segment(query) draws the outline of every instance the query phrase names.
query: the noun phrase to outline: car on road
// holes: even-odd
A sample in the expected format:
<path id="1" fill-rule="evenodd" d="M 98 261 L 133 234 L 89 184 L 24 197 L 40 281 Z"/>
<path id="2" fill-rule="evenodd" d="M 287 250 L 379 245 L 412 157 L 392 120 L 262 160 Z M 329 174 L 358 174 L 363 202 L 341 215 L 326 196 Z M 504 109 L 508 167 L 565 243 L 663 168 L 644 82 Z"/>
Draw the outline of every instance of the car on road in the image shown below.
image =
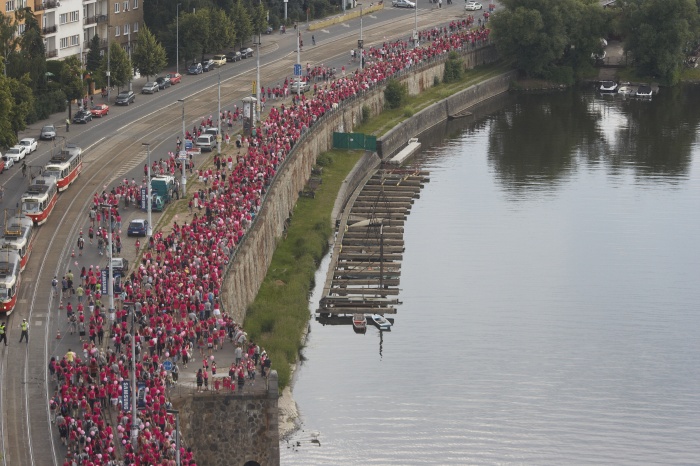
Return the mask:
<path id="1" fill-rule="evenodd" d="M 166 77 L 158 77 L 157 76 L 156 81 L 160 90 L 167 88 L 171 86 L 171 83 L 170 78 Z"/>
<path id="2" fill-rule="evenodd" d="M 211 134 L 202 134 L 196 139 L 195 146 L 199 148 L 203 151 L 211 152 L 216 145 L 217 145 L 215 136 Z"/>
<path id="3" fill-rule="evenodd" d="M 40 139 L 45 140 L 51 140 L 55 139 L 56 135 L 56 130 L 54 125 L 44 125 L 40 133 Z"/>
<path id="4" fill-rule="evenodd" d="M 4 165 L 3 172 L 8 169 L 14 165 L 14 160 L 3 155 L 1 158 L 2 158 L 3 164 Z"/>
<path id="5" fill-rule="evenodd" d="M 171 85 L 177 84 L 181 82 L 181 75 L 178 73 L 169 73 L 165 75 L 170 81 Z"/>
<path id="6" fill-rule="evenodd" d="M 129 223 L 127 232 L 127 236 L 131 237 L 134 236 L 147 236 L 148 222 L 146 219 L 134 219 Z"/>
<path id="7" fill-rule="evenodd" d="M 295 94 L 308 92 L 310 89 L 310 83 L 307 81 L 296 81 L 291 84 L 290 89 L 290 93 Z"/>
<path id="8" fill-rule="evenodd" d="M 26 148 L 23 146 L 17 145 L 7 150 L 4 156 L 6 160 L 8 159 L 12 159 L 14 163 L 17 163 L 26 157 L 27 153 Z"/>
<path id="9" fill-rule="evenodd" d="M 153 94 L 159 91 L 159 87 L 158 83 L 148 81 L 150 82 L 146 82 L 142 88 L 141 93 L 144 94 Z"/>
<path id="10" fill-rule="evenodd" d="M 212 59 L 216 67 L 224 66 L 225 65 L 227 61 L 226 56 L 225 54 L 217 54 L 212 57 Z"/>
<path id="11" fill-rule="evenodd" d="M 204 72 L 207 72 L 214 69 L 215 67 L 215 62 L 212 60 L 207 60 L 202 64 L 202 68 Z"/>
<path id="12" fill-rule="evenodd" d="M 480 3 L 472 1 L 468 1 L 465 5 L 465 10 L 468 11 L 475 11 L 483 9 L 483 5 Z"/>
<path id="13" fill-rule="evenodd" d="M 203 72 L 202 65 L 201 63 L 193 63 L 188 67 L 187 74 L 192 75 L 197 75 L 202 73 Z"/>
<path id="14" fill-rule="evenodd" d="M 115 104 L 120 105 L 127 105 L 127 106 L 131 103 L 135 102 L 135 93 L 132 91 L 123 91 L 118 94 L 116 100 L 115 99 Z"/>
<path id="15" fill-rule="evenodd" d="M 232 62 L 236 62 L 241 60 L 242 56 L 240 52 L 236 51 L 230 51 L 226 56 L 227 61 Z"/>
<path id="16" fill-rule="evenodd" d="M 5 171 L 6 167 L 6 163 L 4 157 L 0 156 L 0 173 L 2 173 Z M 0 195 L 0 200 L 2 197 L 2 195 Z M 0 193 L 2 193 L 2 190 L 0 190 Z"/>
<path id="17" fill-rule="evenodd" d="M 21 145 L 25 147 L 27 151 L 27 155 L 37 150 L 37 148 L 38 144 L 35 138 L 23 138 L 23 139 L 19 141 L 19 145 Z"/>
<path id="18" fill-rule="evenodd" d="M 416 4 L 413 2 L 409 0 L 392 0 L 392 5 L 393 7 L 406 8 L 415 8 Z"/>
<path id="19" fill-rule="evenodd" d="M 79 123 L 86 124 L 90 121 L 92 121 L 93 116 L 91 112 L 87 110 L 80 110 L 74 115 L 73 119 L 73 123 Z"/>
<path id="20" fill-rule="evenodd" d="M 242 56 L 243 59 L 254 56 L 253 55 L 253 49 L 249 47 L 242 47 L 240 50 L 240 52 Z"/>
<path id="21" fill-rule="evenodd" d="M 92 112 L 93 117 L 98 117 L 100 118 L 109 114 L 109 106 L 106 104 L 97 104 L 92 107 L 90 111 Z"/>

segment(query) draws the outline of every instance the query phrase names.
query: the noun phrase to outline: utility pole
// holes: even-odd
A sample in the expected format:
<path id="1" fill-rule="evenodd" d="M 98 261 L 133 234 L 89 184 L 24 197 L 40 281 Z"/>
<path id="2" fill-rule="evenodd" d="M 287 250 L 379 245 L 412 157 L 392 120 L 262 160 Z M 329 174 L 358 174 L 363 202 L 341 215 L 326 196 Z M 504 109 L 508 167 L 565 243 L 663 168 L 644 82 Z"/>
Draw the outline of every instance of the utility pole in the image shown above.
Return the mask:
<path id="1" fill-rule="evenodd" d="M 186 162 L 187 156 L 185 146 L 185 132 L 185 99 L 178 99 L 177 101 L 182 103 L 182 144 L 183 150 L 180 155 L 182 158 L 182 167 L 181 190 L 182 198 L 186 197 L 186 184 L 187 182 L 185 160 Z"/>
<path id="2" fill-rule="evenodd" d="M 219 68 L 218 77 L 218 119 L 217 117 L 218 122 L 217 145 L 217 154 L 221 154 L 222 137 L 221 130 L 222 132 L 221 117 L 221 79 L 220 70 Z"/>
<path id="3" fill-rule="evenodd" d="M 256 56 L 257 61 L 256 78 L 256 115 L 259 122 L 261 120 L 260 109 L 261 111 L 260 98 L 260 89 L 261 85 L 260 80 L 260 52 L 261 38 L 259 34 L 259 39 L 256 45 Z"/>
<path id="4" fill-rule="evenodd" d="M 178 3 L 176 7 L 176 73 L 179 73 L 179 8 L 181 5 L 181 3 Z M 184 139 L 183 141 L 183 146 L 184 144 Z"/>
<path id="5" fill-rule="evenodd" d="M 148 223 L 147 230 L 147 236 L 150 243 L 152 236 L 152 203 L 151 180 L 150 150 L 150 143 L 142 143 L 142 146 L 146 146 L 147 150 L 147 210 Z"/>
<path id="6" fill-rule="evenodd" d="M 106 74 L 107 78 L 107 101 L 109 102 L 111 90 L 110 77 L 111 73 L 111 69 L 110 65 L 111 63 L 110 42 L 109 40 L 111 27 L 108 24 L 107 29 L 107 70 Z"/>

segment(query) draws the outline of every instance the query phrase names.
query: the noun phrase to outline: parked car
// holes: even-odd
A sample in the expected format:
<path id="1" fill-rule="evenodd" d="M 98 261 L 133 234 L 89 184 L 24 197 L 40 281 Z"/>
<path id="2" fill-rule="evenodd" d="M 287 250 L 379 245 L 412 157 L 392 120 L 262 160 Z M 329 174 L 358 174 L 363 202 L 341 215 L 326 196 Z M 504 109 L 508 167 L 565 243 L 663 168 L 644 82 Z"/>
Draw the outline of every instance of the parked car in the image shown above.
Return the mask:
<path id="1" fill-rule="evenodd" d="M 202 73 L 203 72 L 202 65 L 201 63 L 194 63 L 188 67 L 187 73 L 191 75 L 197 75 Z"/>
<path id="2" fill-rule="evenodd" d="M 73 119 L 73 123 L 80 123 L 85 124 L 92 120 L 93 117 L 91 112 L 87 110 L 80 110 L 74 115 Z"/>
<path id="3" fill-rule="evenodd" d="M 249 47 L 242 47 L 240 50 L 240 52 L 242 56 L 243 59 L 254 56 L 253 55 L 253 49 Z"/>
<path id="4" fill-rule="evenodd" d="M 2 158 L 1 156 L 4 166 L 3 171 L 8 169 L 14 165 L 14 160 L 3 155 Z"/>
<path id="5" fill-rule="evenodd" d="M 17 145 L 7 150 L 4 156 L 6 160 L 8 159 L 12 159 L 14 163 L 17 163 L 26 157 L 27 152 L 25 147 Z"/>
<path id="6" fill-rule="evenodd" d="M 295 94 L 308 92 L 310 89 L 310 83 L 307 81 L 296 81 L 291 84 L 290 89 L 290 93 Z"/>
<path id="7" fill-rule="evenodd" d="M 0 173 L 2 173 L 5 171 L 6 167 L 6 165 L 4 157 L 0 156 Z M 2 198 L 2 194 L 1 193 L 0 195 L 0 199 Z M 0 193 L 3 191 L 1 190 L 0 190 Z"/>
<path id="8" fill-rule="evenodd" d="M 127 105 L 127 106 L 131 103 L 135 102 L 135 93 L 132 91 L 123 91 L 118 94 L 116 100 L 115 99 L 115 104 L 120 105 Z"/>
<path id="9" fill-rule="evenodd" d="M 223 54 L 213 55 L 212 59 L 216 67 L 219 67 L 225 65 L 227 61 L 226 57 L 227 56 Z"/>
<path id="10" fill-rule="evenodd" d="M 226 56 L 227 61 L 232 62 L 240 61 L 242 56 L 240 52 L 236 51 L 230 51 Z"/>
<path id="11" fill-rule="evenodd" d="M 415 3 L 409 0 L 392 0 L 392 5 L 393 7 L 406 8 L 414 8 L 416 7 Z"/>
<path id="12" fill-rule="evenodd" d="M 181 82 L 181 75 L 178 73 L 170 73 L 165 76 L 168 78 L 169 78 L 171 85 L 177 84 Z"/>
<path id="13" fill-rule="evenodd" d="M 54 126 L 52 125 L 44 125 L 40 133 L 40 139 L 45 140 L 51 140 L 55 139 L 56 135 L 56 130 Z"/>
<path id="14" fill-rule="evenodd" d="M 268 26 L 265 32 L 265 34 L 272 34 L 273 30 L 272 26 Z"/>
<path id="15" fill-rule="evenodd" d="M 215 62 L 212 60 L 207 60 L 202 64 L 202 68 L 204 72 L 207 72 L 215 68 Z"/>
<path id="16" fill-rule="evenodd" d="M 470 1 L 465 4 L 465 10 L 468 11 L 475 11 L 483 9 L 483 5 L 477 2 L 471 1 Z"/>
<path id="17" fill-rule="evenodd" d="M 148 222 L 146 219 L 133 219 L 129 224 L 127 232 L 127 236 L 131 237 L 132 236 L 147 236 Z"/>
<path id="18" fill-rule="evenodd" d="M 27 151 L 27 155 L 37 150 L 37 146 L 38 144 L 35 138 L 23 138 L 23 139 L 19 141 L 19 145 L 21 145 L 25 147 Z"/>
<path id="19" fill-rule="evenodd" d="M 216 145 L 216 139 L 214 135 L 208 134 L 201 134 L 197 139 L 195 143 L 196 147 L 199 147 L 202 151 L 206 151 L 211 152 Z"/>
<path id="20" fill-rule="evenodd" d="M 156 82 L 158 85 L 159 89 L 163 89 L 167 88 L 171 86 L 171 83 L 170 78 L 166 77 L 158 77 L 156 78 Z"/>
<path id="21" fill-rule="evenodd" d="M 144 94 L 153 94 L 159 91 L 159 87 L 158 83 L 154 82 L 147 82 L 142 88 L 141 93 Z"/>
<path id="22" fill-rule="evenodd" d="M 93 117 L 98 117 L 100 118 L 109 114 L 109 106 L 106 104 L 97 104 L 92 107 L 90 111 L 92 112 Z"/>

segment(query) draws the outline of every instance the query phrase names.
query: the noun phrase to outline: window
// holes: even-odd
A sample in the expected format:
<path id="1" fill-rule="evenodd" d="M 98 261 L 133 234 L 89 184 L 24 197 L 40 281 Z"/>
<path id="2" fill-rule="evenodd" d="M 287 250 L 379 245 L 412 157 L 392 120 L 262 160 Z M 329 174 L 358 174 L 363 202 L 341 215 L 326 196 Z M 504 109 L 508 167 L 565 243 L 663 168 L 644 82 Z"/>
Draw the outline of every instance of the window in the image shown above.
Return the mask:
<path id="1" fill-rule="evenodd" d="M 137 22 L 136 21 L 133 25 L 132 31 L 133 33 L 137 33 L 139 28 L 139 23 Z"/>
<path id="2" fill-rule="evenodd" d="M 133 0 L 133 9 L 137 9 L 139 6 L 139 0 Z"/>
<path id="3" fill-rule="evenodd" d="M 59 24 L 66 24 L 68 21 L 68 14 L 66 13 L 62 13 L 64 14 L 60 14 L 59 19 Z"/>
<path id="4" fill-rule="evenodd" d="M 79 16 L 79 11 L 74 11 L 70 13 L 70 22 L 78 22 L 79 20 L 80 14 Z"/>
<path id="5" fill-rule="evenodd" d="M 120 13 L 120 4 L 119 2 L 115 2 L 114 7 L 114 13 L 116 14 Z"/>
<path id="6" fill-rule="evenodd" d="M 130 33 L 130 25 L 131 24 L 127 23 L 125 24 L 124 25 L 124 35 L 129 35 Z"/>
<path id="7" fill-rule="evenodd" d="M 18 24 L 17 29 L 17 34 L 20 35 L 24 33 L 26 29 L 26 24 L 22 23 L 23 24 Z"/>
<path id="8" fill-rule="evenodd" d="M 10 1 L 6 1 L 6 6 L 5 8 L 6 12 L 10 12 L 15 10 L 15 0 L 8 0 Z"/>
<path id="9" fill-rule="evenodd" d="M 127 12 L 128 10 L 129 12 L 129 1 L 127 0 L 123 2 L 123 11 Z"/>
<path id="10" fill-rule="evenodd" d="M 71 46 L 75 46 L 80 45 L 80 36 L 78 35 L 74 35 L 70 37 L 70 44 Z"/>
<path id="11" fill-rule="evenodd" d="M 121 32 L 121 27 L 122 26 L 118 25 L 116 26 L 115 27 L 115 36 L 120 36 Z"/>
<path id="12" fill-rule="evenodd" d="M 60 39 L 60 48 L 63 49 L 67 47 L 68 47 L 69 42 L 69 38 L 67 37 L 65 37 Z"/>

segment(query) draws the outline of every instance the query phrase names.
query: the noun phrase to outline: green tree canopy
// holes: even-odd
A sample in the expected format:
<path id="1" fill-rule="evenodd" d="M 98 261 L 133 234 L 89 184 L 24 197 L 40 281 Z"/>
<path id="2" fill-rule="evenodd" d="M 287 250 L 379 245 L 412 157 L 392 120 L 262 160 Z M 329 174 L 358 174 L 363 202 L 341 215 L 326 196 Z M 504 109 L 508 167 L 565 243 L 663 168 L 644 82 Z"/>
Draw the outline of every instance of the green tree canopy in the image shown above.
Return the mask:
<path id="1" fill-rule="evenodd" d="M 657 77 L 665 84 L 670 85 L 678 82 L 684 59 L 688 50 L 698 38 L 698 25 L 700 24 L 697 4 L 695 0 L 619 0 L 620 6 L 623 12 L 625 35 L 625 49 L 630 52 L 638 73 L 642 75 Z"/>
<path id="2" fill-rule="evenodd" d="M 89 46 L 90 50 L 87 54 L 86 61 L 86 69 L 91 72 L 98 71 L 100 67 L 102 59 L 102 55 L 100 52 L 100 37 L 96 34 L 91 40 Z"/>
<path id="3" fill-rule="evenodd" d="M 12 116 L 14 105 L 14 100 L 10 90 L 9 80 L 11 80 L 0 73 L 0 146 L 7 147 L 13 146 L 17 141 L 16 133 L 14 131 L 12 123 Z"/>
<path id="4" fill-rule="evenodd" d="M 126 52 L 118 43 L 110 43 L 109 53 L 110 61 L 109 66 L 111 73 L 110 84 L 119 87 L 126 85 L 130 80 L 132 76 L 132 72 L 133 68 Z M 107 54 L 104 55 L 99 74 L 106 76 L 106 72 L 108 68 Z"/>
<path id="5" fill-rule="evenodd" d="M 45 89 L 46 77 L 46 63 L 45 48 L 39 25 L 31 9 L 29 7 L 15 11 L 15 17 L 16 21 L 24 21 L 25 25 L 25 31 L 21 36 L 19 40 L 20 51 L 16 54 L 12 54 L 8 68 L 8 76 L 16 78 L 22 77 L 25 73 L 29 73 L 31 87 L 34 92 Z"/>
<path id="6" fill-rule="evenodd" d="M 254 32 L 252 19 L 247 8 L 243 5 L 241 1 L 237 0 L 233 7 L 231 17 L 236 19 L 236 31 L 235 39 L 236 43 L 242 46 L 247 41 L 250 39 Z"/>
<path id="7" fill-rule="evenodd" d="M 167 61 L 165 50 L 148 28 L 145 25 L 138 33 L 135 49 L 132 54 L 133 65 L 139 70 L 140 74 L 145 75 L 147 79 L 156 75 L 166 67 Z"/>
<path id="8" fill-rule="evenodd" d="M 30 81 L 29 76 L 26 75 L 20 79 L 7 78 L 9 89 L 14 102 L 9 117 L 13 132 L 15 136 L 21 131 L 25 129 L 30 116 L 34 111 L 35 99 L 34 95 L 29 85 Z"/>
<path id="9" fill-rule="evenodd" d="M 234 21 L 221 9 L 209 9 L 202 12 L 209 15 L 210 33 L 206 41 L 204 53 L 212 53 L 221 51 L 231 46 L 235 39 L 236 35 L 236 29 Z"/>

